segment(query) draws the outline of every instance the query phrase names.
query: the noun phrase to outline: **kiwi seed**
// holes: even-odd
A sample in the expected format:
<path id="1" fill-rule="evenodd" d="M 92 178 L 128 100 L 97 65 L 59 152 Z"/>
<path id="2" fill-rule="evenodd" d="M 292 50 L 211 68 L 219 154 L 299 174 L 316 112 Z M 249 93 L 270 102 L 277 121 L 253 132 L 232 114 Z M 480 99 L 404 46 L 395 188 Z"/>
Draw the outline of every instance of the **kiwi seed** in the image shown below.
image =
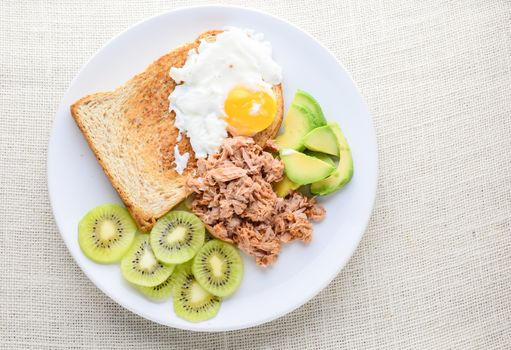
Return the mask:
<path id="1" fill-rule="evenodd" d="M 214 239 L 205 244 L 200 250 L 194 258 L 192 268 L 193 274 L 202 287 L 212 294 L 217 296 L 224 297 L 228 296 L 234 293 L 240 285 L 243 275 L 243 264 L 242 259 L 236 248 L 229 244 L 220 240 Z"/>
<path id="2" fill-rule="evenodd" d="M 204 243 L 205 235 L 205 229 L 203 224 L 198 217 L 191 213 L 183 211 L 171 211 L 157 221 L 150 234 L 150 240 L 151 246 L 158 260 L 170 264 L 177 264 L 182 263 L 191 259 Z"/>
<path id="3" fill-rule="evenodd" d="M 215 316 L 218 312 L 220 308 L 221 302 L 220 298 L 211 294 L 202 287 L 195 279 L 191 271 L 191 264 L 186 263 L 179 266 L 176 272 L 173 294 L 173 304 L 176 315 L 189 321 L 195 322 L 207 320 Z"/>
<path id="4" fill-rule="evenodd" d="M 78 238 L 79 244 L 84 254 L 92 260 L 99 263 L 111 263 L 119 261 L 124 255 L 130 247 L 134 239 L 137 227 L 133 220 L 126 209 L 116 204 L 107 203 L 96 207 L 87 213 L 80 222 L 78 228 Z"/>
<path id="5" fill-rule="evenodd" d="M 136 239 L 134 243 L 128 252 L 121 261 L 121 271 L 124 278 L 130 282 L 140 286 L 152 287 L 163 283 L 172 273 L 175 266 L 158 261 L 151 248 L 149 241 L 149 236 L 146 234 L 140 234 Z"/>

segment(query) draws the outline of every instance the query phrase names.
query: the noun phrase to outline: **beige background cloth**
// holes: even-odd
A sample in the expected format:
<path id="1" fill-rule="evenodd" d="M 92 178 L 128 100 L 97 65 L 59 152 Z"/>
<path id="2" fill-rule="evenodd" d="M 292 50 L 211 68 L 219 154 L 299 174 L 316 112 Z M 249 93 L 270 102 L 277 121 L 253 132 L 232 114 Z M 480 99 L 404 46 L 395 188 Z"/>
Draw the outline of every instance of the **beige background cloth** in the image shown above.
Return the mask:
<path id="1" fill-rule="evenodd" d="M 273 322 L 251 329 L 220 334 L 193 333 L 156 325 L 120 307 L 102 293 L 84 276 L 69 254 L 55 226 L 47 194 L 46 167 L 47 146 L 53 119 L 60 99 L 79 69 L 107 40 L 141 19 L 196 1 L 101 0 L 73 1 L 0 1 L 0 349 L 352 349 L 511 349 L 511 0 L 424 0 L 264 1 L 230 2 L 261 9 L 282 17 L 305 29 L 332 50 L 353 76 L 367 102 L 375 125 L 379 144 L 380 178 L 376 207 L 364 239 L 348 265 L 326 289 L 303 307 Z"/>

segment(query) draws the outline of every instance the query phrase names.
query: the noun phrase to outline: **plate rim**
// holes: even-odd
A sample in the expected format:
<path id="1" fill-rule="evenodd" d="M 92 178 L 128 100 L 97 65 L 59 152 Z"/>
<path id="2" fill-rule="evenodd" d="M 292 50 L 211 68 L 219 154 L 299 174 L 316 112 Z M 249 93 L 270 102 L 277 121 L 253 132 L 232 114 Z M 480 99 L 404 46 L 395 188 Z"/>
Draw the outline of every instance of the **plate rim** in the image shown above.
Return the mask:
<path id="1" fill-rule="evenodd" d="M 337 58 L 331 50 L 313 36 L 298 26 L 283 18 L 259 9 L 244 6 L 220 4 L 208 4 L 204 5 L 180 6 L 142 19 L 129 26 L 112 37 L 102 45 L 83 63 L 74 77 L 68 84 L 54 115 L 47 148 L 47 159 L 46 163 L 47 187 L 51 209 L 59 234 L 64 242 L 69 253 L 80 269 L 94 285 L 98 289 L 117 304 L 135 314 L 155 323 L 172 328 L 200 332 L 216 332 L 231 331 L 252 328 L 275 320 L 296 310 L 310 301 L 329 285 L 339 274 L 353 256 L 367 230 L 370 221 L 374 213 L 374 208 L 377 194 L 379 174 L 379 161 L 378 146 L 375 127 L 366 102 L 351 74 Z M 62 225 L 57 217 L 55 209 L 55 190 L 52 191 L 50 180 L 50 165 L 53 152 L 50 152 L 55 136 L 55 122 L 60 111 L 66 106 L 64 102 L 71 88 L 76 82 L 93 59 L 104 49 L 132 29 L 157 18 L 181 12 L 197 10 L 198 9 L 221 9 L 246 11 L 269 17 L 293 28 L 316 43 L 342 68 L 360 99 L 360 104 L 368 118 L 370 135 L 374 142 L 374 147 L 372 151 L 374 155 L 375 176 L 372 184 L 371 199 L 368 212 L 369 214 L 363 224 L 363 230 L 353 241 L 353 245 L 349 252 L 339 264 L 335 272 L 330 275 L 310 293 L 301 298 L 300 302 L 292 304 L 282 310 L 262 320 L 248 322 L 232 327 L 222 327 L 222 329 L 209 329 L 205 324 L 188 322 L 187 326 L 167 324 L 156 319 L 149 314 L 135 309 L 129 305 L 118 301 L 107 290 L 100 287 L 90 272 L 82 266 L 74 256 L 71 248 L 64 237 L 61 229 Z"/>

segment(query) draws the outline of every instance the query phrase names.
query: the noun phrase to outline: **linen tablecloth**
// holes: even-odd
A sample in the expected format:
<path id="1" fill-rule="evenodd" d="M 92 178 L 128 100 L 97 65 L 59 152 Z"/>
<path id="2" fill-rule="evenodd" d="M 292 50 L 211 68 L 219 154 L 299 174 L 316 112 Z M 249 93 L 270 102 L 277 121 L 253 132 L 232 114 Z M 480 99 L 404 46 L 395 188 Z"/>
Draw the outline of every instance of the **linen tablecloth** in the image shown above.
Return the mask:
<path id="1" fill-rule="evenodd" d="M 46 157 L 52 121 L 61 98 L 72 79 L 89 57 L 114 35 L 143 19 L 180 6 L 203 3 L 195 1 L 100 0 L 76 1 L 0 1 L 0 349 L 332 349 L 511 349 L 511 2 L 507 0 L 480 0 L 254 1 L 229 3 L 261 9 L 293 22 L 324 43 L 349 70 L 367 102 L 376 128 L 379 146 L 380 174 L 377 199 L 371 222 L 359 248 L 345 269 L 323 292 L 298 310 L 273 322 L 247 330 L 216 334 L 196 333 L 177 330 L 154 324 L 124 309 L 100 292 L 85 276 L 72 259 L 58 233 L 47 196 Z"/>

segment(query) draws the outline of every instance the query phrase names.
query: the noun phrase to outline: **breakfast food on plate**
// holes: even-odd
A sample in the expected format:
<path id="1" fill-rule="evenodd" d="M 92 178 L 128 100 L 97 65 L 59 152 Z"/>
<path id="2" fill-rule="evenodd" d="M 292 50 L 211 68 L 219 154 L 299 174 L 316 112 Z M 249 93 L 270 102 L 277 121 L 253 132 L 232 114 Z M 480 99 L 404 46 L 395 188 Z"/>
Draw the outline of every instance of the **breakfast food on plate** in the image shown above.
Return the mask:
<path id="1" fill-rule="evenodd" d="M 170 109 L 175 112 L 175 126 L 189 138 L 196 157 L 200 159 L 216 152 L 229 132 L 233 135 L 245 135 L 252 136 L 266 129 L 278 118 L 278 87 L 282 78 L 281 68 L 271 59 L 271 45 L 263 40 L 262 35 L 235 28 L 230 28 L 215 37 L 213 42 L 202 41 L 196 50 L 191 50 L 183 67 L 172 67 L 169 74 L 178 84 L 170 95 Z M 275 124 L 276 133 L 281 124 Z"/>
<path id="2" fill-rule="evenodd" d="M 126 209 L 116 204 L 103 204 L 89 211 L 80 222 L 78 226 L 78 239 L 80 247 L 87 257 L 99 263 L 110 263 L 119 261 L 131 246 L 137 230 L 136 225 Z"/>
<path id="3" fill-rule="evenodd" d="M 183 45 L 157 60 L 144 71 L 114 91 L 86 96 L 71 106 L 72 114 L 98 160 L 129 210 L 112 203 L 98 206 L 85 215 L 78 226 L 78 241 L 84 254 L 98 263 L 120 262 L 122 276 L 149 300 L 164 301 L 172 297 L 175 315 L 192 322 L 208 320 L 219 312 L 223 298 L 228 298 L 238 290 L 243 278 L 243 262 L 238 249 L 254 258 L 257 265 L 266 266 L 275 263 L 284 243 L 297 240 L 307 243 L 312 240 L 312 222 L 323 219 L 325 211 L 310 194 L 323 195 L 333 193 L 350 181 L 353 174 L 353 163 L 349 146 L 338 124 L 327 120 L 317 100 L 304 90 L 296 91 L 283 122 L 285 130 L 277 136 L 283 119 L 282 70 L 273 60 L 271 45 L 259 34 L 249 30 L 228 28 L 202 33 L 195 42 Z M 149 233 L 137 233 L 138 228 Z"/>
<path id="4" fill-rule="evenodd" d="M 307 155 L 317 158 L 326 163 L 334 167 L 336 167 L 336 164 L 330 155 L 325 153 L 315 151 L 307 150 L 304 153 Z"/>
<path id="5" fill-rule="evenodd" d="M 293 182 L 285 175 L 283 175 L 282 179 L 279 181 L 273 184 L 273 188 L 275 192 L 278 197 L 285 197 L 300 187 L 300 185 Z"/>
<path id="6" fill-rule="evenodd" d="M 162 302 L 173 296 L 176 315 L 190 321 L 200 321 L 208 319 L 216 315 L 220 307 L 222 298 L 231 295 L 239 288 L 243 274 L 243 265 L 240 255 L 234 247 L 227 243 L 210 238 L 205 242 L 204 224 L 193 213 L 182 211 L 172 211 L 160 218 L 149 234 L 137 234 L 134 243 L 121 260 L 121 272 L 124 278 L 129 282 L 143 295 L 151 301 Z M 175 264 L 169 264 L 162 261 L 152 248 L 153 241 L 169 241 L 172 248 L 164 252 L 164 258 L 168 258 L 168 253 L 178 253 L 181 263 Z M 194 249 L 190 255 L 189 248 L 193 243 Z M 166 235 L 161 233 L 165 231 Z"/>
<path id="7" fill-rule="evenodd" d="M 311 131 L 303 137 L 303 144 L 307 149 L 315 151 L 324 153 L 338 157 L 339 155 L 339 146 L 337 141 L 337 137 L 332 129 L 332 125 L 326 125 L 321 127 L 316 128 Z"/>
<path id="8" fill-rule="evenodd" d="M 164 282 L 155 286 L 148 287 L 135 285 L 140 292 L 149 299 L 155 301 L 164 301 L 171 297 L 173 290 L 175 275 L 171 274 Z"/>
<path id="9" fill-rule="evenodd" d="M 305 91 L 299 89 L 295 91 L 295 95 L 291 104 L 298 105 L 302 106 L 310 112 L 311 112 L 314 117 L 316 121 L 317 126 L 326 125 L 326 120 L 320 105 L 312 95 Z"/>
<path id="10" fill-rule="evenodd" d="M 294 193 L 292 197 L 278 198 L 271 185 L 283 178 L 284 164 L 270 153 L 265 151 L 250 138 L 240 136 L 226 139 L 219 152 L 197 162 L 197 176 L 189 177 L 187 184 L 193 192 L 192 210 L 207 225 L 211 228 L 211 234 L 222 240 L 236 244 L 242 251 L 256 258 L 256 262 L 260 265 L 266 266 L 275 261 L 281 248 L 281 244 L 296 239 L 310 241 L 312 233 L 312 226 L 309 220 L 320 220 L 325 212 L 315 201 L 299 193 Z M 304 174 L 310 169 L 302 168 Z"/>
<path id="11" fill-rule="evenodd" d="M 312 184 L 310 189 L 312 194 L 321 195 L 325 195 L 333 193 L 342 187 L 350 181 L 353 175 L 353 162 L 350 149 L 348 143 L 341 130 L 338 124 L 334 122 L 328 123 L 336 138 L 339 151 L 339 161 L 336 170 L 328 177 Z"/>
<path id="12" fill-rule="evenodd" d="M 294 97 L 292 101 L 292 105 L 299 106 L 304 108 L 312 115 L 314 122 L 315 127 L 320 127 L 326 124 L 327 122 L 325 118 L 322 110 L 318 102 L 308 93 L 302 90 L 298 89 L 295 93 Z"/>
<path id="13" fill-rule="evenodd" d="M 194 277 L 190 264 L 182 264 L 176 272 L 173 296 L 173 304 L 176 315 L 183 318 L 194 322 L 206 320 L 215 316 L 219 311 L 221 302 L 221 298 L 210 293 L 203 288 Z"/>
<path id="14" fill-rule="evenodd" d="M 190 260 L 204 244 L 205 231 L 204 224 L 194 215 L 185 211 L 172 211 L 160 219 L 152 229 L 150 239 L 151 246 L 158 260 L 168 264 L 178 264 Z"/>
<path id="15" fill-rule="evenodd" d="M 125 84 L 111 92 L 97 93 L 82 98 L 71 106 L 71 113 L 108 177 L 140 228 L 145 231 L 150 230 L 158 218 L 164 215 L 188 195 L 185 185 L 186 177 L 194 170 L 196 153 L 200 155 L 214 151 L 227 135 L 227 123 L 222 116 L 212 114 L 222 110 L 222 98 L 226 99 L 226 110 L 232 110 L 241 104 L 243 113 L 239 115 L 231 115 L 233 133 L 238 126 L 240 118 L 246 120 L 258 115 L 262 121 L 246 127 L 257 133 L 252 136 L 259 144 L 263 144 L 278 132 L 283 116 L 283 104 L 280 80 L 280 70 L 271 57 L 271 45 L 258 34 L 233 28 L 224 31 L 214 30 L 203 33 L 193 42 L 180 46 L 157 60 Z M 256 132 L 267 124 L 268 116 L 274 108 L 276 112 L 271 125 L 262 131 Z M 183 87 L 176 91 L 177 82 L 169 74 L 172 67 L 177 68 L 182 67 L 181 71 L 173 70 L 172 75 L 181 82 Z M 173 107 L 170 111 L 169 98 L 170 94 Z M 253 113 L 246 114 L 248 106 Z M 203 112 L 210 113 L 207 119 Z M 217 89 L 222 89 L 224 96 Z"/>
<path id="16" fill-rule="evenodd" d="M 328 162 L 326 162 L 318 158 L 290 149 L 284 149 L 280 154 L 280 156 L 285 165 L 286 173 L 287 177 L 293 182 L 299 185 L 306 185 L 324 179 L 330 175 L 335 171 L 335 167 Z M 302 170 L 307 169 L 307 172 Z"/>
<path id="17" fill-rule="evenodd" d="M 276 138 L 276 142 L 280 148 L 285 149 L 303 150 L 305 147 L 303 143 L 303 138 L 305 135 L 316 127 L 316 121 L 311 111 L 300 105 L 292 104 L 289 109 L 283 122 L 284 126 L 284 132 Z"/>
<path id="18" fill-rule="evenodd" d="M 164 282 L 172 273 L 175 267 L 174 265 L 169 264 L 165 264 L 157 260 L 151 248 L 149 241 L 149 236 L 140 234 L 136 239 L 134 243 L 128 252 L 121 261 L 121 270 L 122 274 L 126 280 L 137 285 L 149 287 L 158 285 Z"/>
<path id="19" fill-rule="evenodd" d="M 236 249 L 229 244 L 218 240 L 212 240 L 204 245 L 193 260 L 192 267 L 193 274 L 201 286 L 209 292 L 220 297 L 226 297 L 233 294 L 237 289 L 241 282 L 243 274 L 243 263 L 241 257 Z"/>

